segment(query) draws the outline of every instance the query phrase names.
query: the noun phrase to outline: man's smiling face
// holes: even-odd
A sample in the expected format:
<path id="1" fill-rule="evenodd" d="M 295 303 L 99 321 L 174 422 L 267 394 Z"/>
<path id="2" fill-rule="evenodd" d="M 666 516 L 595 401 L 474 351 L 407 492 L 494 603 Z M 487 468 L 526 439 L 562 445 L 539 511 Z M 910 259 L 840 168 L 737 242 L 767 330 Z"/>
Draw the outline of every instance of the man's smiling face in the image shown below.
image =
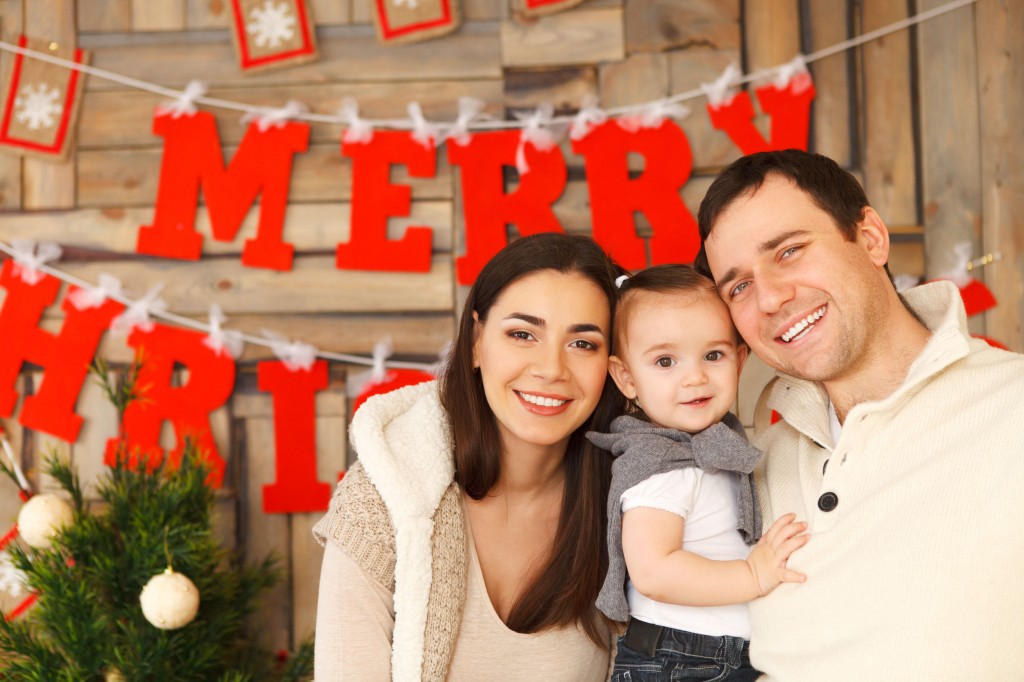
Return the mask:
<path id="1" fill-rule="evenodd" d="M 741 335 L 760 358 L 780 371 L 804 379 L 827 382 L 845 379 L 870 366 L 871 358 L 885 350 L 884 314 L 887 289 L 892 289 L 883 268 L 888 256 L 888 242 L 884 225 L 873 210 L 866 207 L 863 219 L 858 225 L 856 242 L 847 240 L 832 218 L 788 178 L 770 174 L 758 190 L 739 197 L 720 214 L 705 244 L 709 267 Z"/>

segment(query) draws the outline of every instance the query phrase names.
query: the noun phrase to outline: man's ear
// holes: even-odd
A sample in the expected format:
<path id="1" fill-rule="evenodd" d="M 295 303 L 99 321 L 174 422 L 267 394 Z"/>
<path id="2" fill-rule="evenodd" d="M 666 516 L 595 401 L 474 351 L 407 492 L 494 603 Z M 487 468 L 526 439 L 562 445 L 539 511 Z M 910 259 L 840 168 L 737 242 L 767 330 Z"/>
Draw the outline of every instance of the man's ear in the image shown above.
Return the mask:
<path id="1" fill-rule="evenodd" d="M 626 365 L 618 356 L 613 355 L 609 357 L 609 364 L 608 371 L 616 385 L 626 398 L 632 400 L 636 399 L 637 395 L 635 384 L 629 371 Z"/>
<path id="2" fill-rule="evenodd" d="M 888 261 L 890 248 L 890 239 L 888 230 L 884 222 L 874 209 L 869 206 L 864 208 L 864 218 L 857 224 L 858 234 L 858 240 L 862 240 L 873 263 L 880 267 L 885 265 Z"/>

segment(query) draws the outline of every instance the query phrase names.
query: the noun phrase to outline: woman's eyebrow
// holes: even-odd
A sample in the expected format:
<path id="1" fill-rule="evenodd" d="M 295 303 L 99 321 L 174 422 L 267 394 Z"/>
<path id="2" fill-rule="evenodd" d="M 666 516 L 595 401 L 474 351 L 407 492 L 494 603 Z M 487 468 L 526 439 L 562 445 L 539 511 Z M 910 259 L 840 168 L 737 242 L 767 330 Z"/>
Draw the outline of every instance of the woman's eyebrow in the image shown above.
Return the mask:
<path id="1" fill-rule="evenodd" d="M 543 319 L 536 316 L 525 313 L 518 312 L 514 312 L 503 318 L 506 320 L 515 319 L 519 319 L 529 324 L 542 328 L 546 327 L 546 321 Z"/>
<path id="2" fill-rule="evenodd" d="M 569 327 L 569 332 L 572 333 L 596 332 L 603 335 L 604 331 L 600 326 L 589 323 L 577 323 Z"/>

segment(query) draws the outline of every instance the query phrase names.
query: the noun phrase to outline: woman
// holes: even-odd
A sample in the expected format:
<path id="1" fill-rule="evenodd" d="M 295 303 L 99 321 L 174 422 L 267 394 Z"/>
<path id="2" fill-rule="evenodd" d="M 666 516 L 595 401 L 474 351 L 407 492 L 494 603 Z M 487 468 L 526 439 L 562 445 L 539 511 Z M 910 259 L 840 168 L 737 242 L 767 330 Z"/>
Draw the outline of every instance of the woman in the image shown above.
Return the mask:
<path id="1" fill-rule="evenodd" d="M 337 489 L 328 512 L 313 531 L 326 548 L 320 586 L 316 640 L 315 679 L 405 680 L 488 679 L 604 680 L 608 674 L 610 633 L 593 605 L 605 573 L 605 506 L 610 477 L 610 458 L 582 437 L 587 430 L 604 430 L 625 404 L 606 375 L 617 269 L 596 243 L 587 238 L 551 233 L 522 238 L 507 246 L 483 268 L 467 299 L 453 351 L 439 381 L 401 389 L 368 401 L 352 419 L 351 438 L 359 457 Z"/>

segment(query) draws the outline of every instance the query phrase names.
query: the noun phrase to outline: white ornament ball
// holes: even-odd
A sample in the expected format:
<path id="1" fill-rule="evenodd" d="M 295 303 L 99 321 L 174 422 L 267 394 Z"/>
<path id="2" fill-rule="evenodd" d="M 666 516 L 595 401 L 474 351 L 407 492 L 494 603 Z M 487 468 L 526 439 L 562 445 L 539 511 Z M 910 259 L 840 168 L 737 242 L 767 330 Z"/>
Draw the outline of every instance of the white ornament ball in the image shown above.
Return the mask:
<path id="1" fill-rule="evenodd" d="M 51 545 L 52 539 L 60 527 L 69 525 L 73 522 L 74 511 L 71 505 L 61 497 L 51 494 L 38 494 L 30 498 L 22 507 L 19 513 L 17 522 L 19 535 L 29 546 L 38 549 L 48 549 Z"/>
<path id="2" fill-rule="evenodd" d="M 198 612 L 200 597 L 198 590 L 192 581 L 183 574 L 168 570 L 151 578 L 144 587 L 140 595 L 140 602 L 144 616 L 151 624 L 160 629 L 171 630 L 180 628 L 191 622 Z"/>

